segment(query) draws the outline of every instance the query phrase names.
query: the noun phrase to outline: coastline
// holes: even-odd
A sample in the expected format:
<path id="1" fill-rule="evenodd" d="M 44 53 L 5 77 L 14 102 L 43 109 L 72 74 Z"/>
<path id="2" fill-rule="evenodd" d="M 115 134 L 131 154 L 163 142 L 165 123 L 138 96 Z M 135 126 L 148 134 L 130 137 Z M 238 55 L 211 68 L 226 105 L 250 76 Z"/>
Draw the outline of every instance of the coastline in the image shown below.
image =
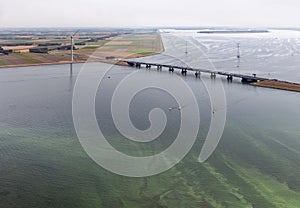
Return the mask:
<path id="1" fill-rule="evenodd" d="M 25 67 L 38 66 L 55 65 L 61 65 L 74 63 L 72 64 L 83 63 L 88 62 L 86 61 L 72 61 L 74 62 L 68 61 L 61 61 L 59 62 L 49 62 L 45 63 L 29 64 L 20 64 L 10 65 L 0 66 L 0 69 L 11 68 Z"/>
<path id="2" fill-rule="evenodd" d="M 296 92 L 300 92 L 300 84 L 294 83 L 290 83 L 282 81 L 270 80 L 264 80 L 266 81 L 262 81 L 255 83 L 250 84 L 253 86 L 255 86 L 269 88 L 281 90 L 291 91 Z"/>
<path id="3" fill-rule="evenodd" d="M 50 62 L 41 63 L 31 64 L 20 64 L 8 65 L 0 66 L 0 69 L 10 68 L 27 67 L 38 66 L 57 65 L 75 64 L 84 63 L 88 63 L 97 62 L 111 64 L 126 66 L 129 65 L 125 62 L 116 60 L 107 60 L 103 59 L 97 60 L 92 60 L 86 59 L 88 60 L 72 61 L 74 62 L 68 61 Z M 163 52 L 163 50 L 160 51 L 162 52 L 156 52 L 152 54 L 147 55 L 139 54 L 135 54 L 131 56 L 123 58 L 140 58 L 148 56 L 151 56 L 159 54 Z"/>

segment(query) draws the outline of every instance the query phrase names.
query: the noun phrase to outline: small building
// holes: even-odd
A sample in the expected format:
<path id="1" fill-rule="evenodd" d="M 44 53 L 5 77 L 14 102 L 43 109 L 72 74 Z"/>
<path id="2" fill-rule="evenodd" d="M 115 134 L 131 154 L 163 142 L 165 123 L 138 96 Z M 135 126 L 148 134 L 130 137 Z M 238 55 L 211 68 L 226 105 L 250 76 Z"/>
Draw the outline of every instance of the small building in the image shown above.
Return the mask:
<path id="1" fill-rule="evenodd" d="M 71 45 L 64 45 L 66 46 L 61 46 L 56 49 L 58 50 L 71 50 Z M 76 50 L 75 46 L 73 46 L 73 50 Z"/>
<path id="2" fill-rule="evenodd" d="M 12 50 L 4 50 L 1 46 L 0 49 L 0 55 L 3 54 L 3 55 L 7 55 L 13 52 Z"/>

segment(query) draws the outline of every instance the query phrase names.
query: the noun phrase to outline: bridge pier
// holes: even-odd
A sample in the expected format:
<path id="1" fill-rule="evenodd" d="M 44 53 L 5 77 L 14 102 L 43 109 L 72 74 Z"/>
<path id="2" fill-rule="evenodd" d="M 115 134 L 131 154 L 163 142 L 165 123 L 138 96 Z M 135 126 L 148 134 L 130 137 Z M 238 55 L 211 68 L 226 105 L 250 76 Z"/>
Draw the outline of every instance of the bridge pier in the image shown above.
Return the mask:
<path id="1" fill-rule="evenodd" d="M 228 75 L 227 78 L 228 81 L 232 82 L 233 78 L 233 76 L 232 75 Z"/>
<path id="2" fill-rule="evenodd" d="M 151 69 L 151 64 L 146 64 L 146 69 Z"/>
<path id="3" fill-rule="evenodd" d="M 169 67 L 169 72 L 174 72 L 174 68 L 173 67 Z"/>
<path id="4" fill-rule="evenodd" d="M 182 69 L 181 74 L 184 76 L 188 75 L 187 74 L 187 70 L 186 69 Z"/>
<path id="5" fill-rule="evenodd" d="M 161 65 L 157 65 L 157 70 L 162 70 L 162 66 Z"/>
<path id="6" fill-rule="evenodd" d="M 211 78 L 215 79 L 216 77 L 216 73 L 214 72 L 211 73 Z"/>
<path id="7" fill-rule="evenodd" d="M 200 71 L 196 71 L 195 74 L 196 78 L 200 77 L 201 73 Z"/>
<path id="8" fill-rule="evenodd" d="M 136 68 L 141 68 L 141 63 L 137 63 L 135 64 Z"/>

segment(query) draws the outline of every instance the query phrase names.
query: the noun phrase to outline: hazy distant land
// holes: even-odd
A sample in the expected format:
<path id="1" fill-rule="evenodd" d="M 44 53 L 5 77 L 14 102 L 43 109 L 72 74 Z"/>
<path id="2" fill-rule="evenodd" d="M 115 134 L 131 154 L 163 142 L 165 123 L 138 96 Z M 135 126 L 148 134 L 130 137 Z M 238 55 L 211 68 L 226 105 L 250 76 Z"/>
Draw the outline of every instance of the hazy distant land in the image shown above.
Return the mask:
<path id="1" fill-rule="evenodd" d="M 202 30 L 197 33 L 212 34 L 232 34 L 237 33 L 235 34 L 248 33 L 269 33 L 269 31 L 267 30 L 262 30 L 252 29 L 249 29 L 245 30 Z"/>

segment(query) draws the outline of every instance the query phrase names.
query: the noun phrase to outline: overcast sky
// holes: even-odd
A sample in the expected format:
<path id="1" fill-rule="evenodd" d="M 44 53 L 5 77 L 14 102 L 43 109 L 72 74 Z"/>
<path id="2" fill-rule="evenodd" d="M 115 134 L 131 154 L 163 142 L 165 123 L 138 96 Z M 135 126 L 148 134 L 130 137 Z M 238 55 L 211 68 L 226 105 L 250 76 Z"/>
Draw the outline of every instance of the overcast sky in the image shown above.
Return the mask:
<path id="1" fill-rule="evenodd" d="M 94 0 L 0 0 L 0 27 L 95 27 L 105 27 L 144 26 L 223 26 L 246 27 L 300 27 L 300 0 L 195 0 Z"/>

